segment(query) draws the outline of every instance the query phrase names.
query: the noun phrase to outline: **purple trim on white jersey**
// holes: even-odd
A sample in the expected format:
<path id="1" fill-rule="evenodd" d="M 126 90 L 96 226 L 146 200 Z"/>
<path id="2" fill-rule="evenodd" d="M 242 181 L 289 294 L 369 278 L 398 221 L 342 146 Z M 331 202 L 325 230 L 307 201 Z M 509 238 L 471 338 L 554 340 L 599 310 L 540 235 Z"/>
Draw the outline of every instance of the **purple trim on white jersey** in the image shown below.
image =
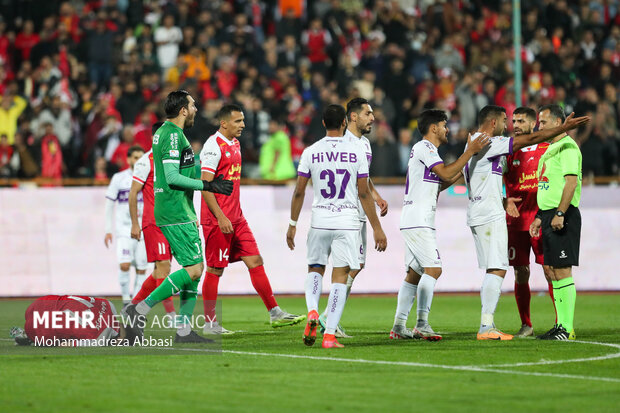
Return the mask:
<path id="1" fill-rule="evenodd" d="M 118 199 L 116 198 L 112 198 L 108 196 L 105 197 L 110 200 L 115 201 Z"/>
<path id="2" fill-rule="evenodd" d="M 507 154 L 513 154 L 514 149 L 513 146 L 513 142 L 514 138 L 512 137 L 510 137 L 509 144 L 509 153 Z"/>
<path id="3" fill-rule="evenodd" d="M 437 175 L 429 168 L 425 166 L 424 171 L 423 180 L 424 182 L 441 184 L 441 180 L 438 175 Z M 433 166 L 436 165 L 435 163 Z"/>
<path id="4" fill-rule="evenodd" d="M 332 230 L 339 231 L 337 230 L 352 231 L 360 231 L 360 229 L 349 229 L 337 228 L 339 229 L 331 228 L 320 228 L 312 226 L 311 227 L 312 229 L 325 230 Z"/>
<path id="5" fill-rule="evenodd" d="M 445 163 L 443 161 L 439 161 L 426 168 L 430 171 L 432 171 L 432 169 L 436 166 L 440 164 L 441 164 Z"/>
<path id="6" fill-rule="evenodd" d="M 366 178 L 370 175 L 367 173 L 358 173 L 357 176 L 358 180 L 360 178 Z"/>
<path id="7" fill-rule="evenodd" d="M 310 173 L 301 172 L 303 171 L 298 171 L 297 175 L 300 176 L 308 178 L 312 177 Z"/>
<path id="8" fill-rule="evenodd" d="M 415 229 L 420 229 L 425 228 L 435 230 L 435 228 L 427 226 L 416 226 L 412 227 L 408 227 L 400 228 L 400 230 Z"/>

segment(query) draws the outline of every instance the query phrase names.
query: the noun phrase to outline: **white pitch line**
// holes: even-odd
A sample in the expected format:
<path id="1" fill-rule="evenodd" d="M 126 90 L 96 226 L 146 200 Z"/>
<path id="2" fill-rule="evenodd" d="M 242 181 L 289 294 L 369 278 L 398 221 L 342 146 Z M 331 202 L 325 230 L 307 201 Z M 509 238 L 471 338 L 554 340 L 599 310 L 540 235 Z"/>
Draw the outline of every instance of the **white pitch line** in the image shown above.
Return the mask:
<path id="1" fill-rule="evenodd" d="M 486 368 L 489 367 L 493 368 L 504 367 L 520 367 L 525 366 L 548 365 L 570 363 L 580 362 L 599 361 L 620 358 L 620 352 L 599 356 L 582 358 L 559 360 L 541 360 L 537 362 L 528 362 L 504 364 L 493 364 L 477 366 L 469 366 L 472 367 L 482 367 Z M 595 342 L 575 340 L 576 341 L 568 341 L 568 343 L 576 343 L 597 345 L 615 348 L 620 350 L 620 345 L 611 343 Z"/>
<path id="2" fill-rule="evenodd" d="M 277 353 L 271 353 L 251 352 L 232 350 L 220 350 L 202 349 L 159 347 L 155 349 L 197 352 L 221 353 L 269 357 L 277 357 L 286 358 L 344 362 L 369 364 L 435 368 L 449 370 L 480 372 L 547 377 L 587 380 L 620 383 L 620 378 L 562 374 L 556 373 L 528 372 L 513 370 L 503 370 L 498 368 L 558 364 L 578 362 L 599 361 L 611 359 L 620 357 L 620 352 L 607 355 L 587 358 L 559 360 L 544 360 L 537 362 L 514 363 L 510 364 L 474 366 L 470 365 L 445 365 L 425 363 L 359 359 L 338 358 L 332 357 L 300 355 Z M 576 343 L 605 346 L 620 349 L 620 345 L 611 343 L 580 341 L 573 341 Z M 12 341 L 12 339 L 8 339 L 0 338 L 3 341 Z"/>
<path id="3" fill-rule="evenodd" d="M 179 348 L 160 348 L 158 349 L 187 351 L 194 352 L 205 352 L 216 353 L 220 352 L 229 354 L 284 358 L 301 359 L 336 362 L 360 363 L 364 364 L 387 365 L 413 367 L 423 367 L 449 370 L 481 372 L 546 377 L 562 378 L 620 383 L 620 378 L 592 376 L 576 375 L 554 373 L 530 372 L 496 369 L 472 366 L 457 366 L 411 362 L 404 362 L 380 360 L 355 359 L 318 356 L 296 355 L 292 354 L 251 352 L 232 350 L 219 350 L 201 349 Z"/>

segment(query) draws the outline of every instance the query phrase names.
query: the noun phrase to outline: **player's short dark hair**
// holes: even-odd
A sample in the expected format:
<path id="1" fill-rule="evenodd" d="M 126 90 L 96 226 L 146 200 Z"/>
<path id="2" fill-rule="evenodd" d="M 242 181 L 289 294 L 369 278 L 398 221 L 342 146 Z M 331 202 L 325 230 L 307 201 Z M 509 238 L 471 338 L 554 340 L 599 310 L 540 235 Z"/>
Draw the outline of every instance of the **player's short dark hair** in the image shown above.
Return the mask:
<path id="1" fill-rule="evenodd" d="M 151 130 L 151 135 L 154 135 L 158 129 L 162 126 L 164 122 L 157 122 L 153 124 Z"/>
<path id="2" fill-rule="evenodd" d="M 420 115 L 418 122 L 418 128 L 422 136 L 426 135 L 429 130 L 431 125 L 440 123 L 440 122 L 449 120 L 445 111 L 437 109 L 429 109 L 423 111 Z"/>
<path id="3" fill-rule="evenodd" d="M 506 109 L 503 107 L 495 105 L 487 105 L 480 110 L 478 114 L 478 125 L 481 126 L 486 122 L 501 115 L 502 113 L 506 113 Z"/>
<path id="4" fill-rule="evenodd" d="M 177 91 L 170 92 L 167 96 L 164 103 L 164 108 L 167 118 L 174 118 L 178 116 L 181 109 L 184 108 L 188 108 L 189 103 L 189 99 L 190 93 L 184 90 L 175 90 Z"/>
<path id="5" fill-rule="evenodd" d="M 363 108 L 363 106 L 369 104 L 368 100 L 364 98 L 358 97 L 354 98 L 347 103 L 346 114 L 347 118 L 350 119 L 350 116 L 352 112 L 359 113 Z"/>
<path id="6" fill-rule="evenodd" d="M 217 114 L 217 118 L 219 121 L 224 120 L 229 118 L 233 112 L 243 112 L 243 110 L 239 105 L 233 104 L 227 104 L 223 106 L 222 106 L 218 112 Z"/>
<path id="7" fill-rule="evenodd" d="M 335 104 L 329 104 L 324 110 L 322 115 L 322 119 L 327 130 L 335 130 L 340 129 L 346 117 L 346 112 L 343 106 Z"/>
<path id="8" fill-rule="evenodd" d="M 138 145 L 134 145 L 129 148 L 127 153 L 127 157 L 131 157 L 132 156 L 134 152 L 145 152 L 144 148 L 142 146 Z"/>
<path id="9" fill-rule="evenodd" d="M 540 107 L 539 112 L 540 113 L 547 110 L 549 111 L 551 116 L 555 119 L 560 119 L 563 123 L 566 119 L 566 116 L 564 111 L 562 107 L 560 105 L 556 104 L 548 104 Z"/>
<path id="10" fill-rule="evenodd" d="M 525 115 L 528 119 L 532 121 L 536 121 L 537 117 L 536 111 L 533 109 L 529 107 L 519 107 L 514 110 L 513 115 Z"/>

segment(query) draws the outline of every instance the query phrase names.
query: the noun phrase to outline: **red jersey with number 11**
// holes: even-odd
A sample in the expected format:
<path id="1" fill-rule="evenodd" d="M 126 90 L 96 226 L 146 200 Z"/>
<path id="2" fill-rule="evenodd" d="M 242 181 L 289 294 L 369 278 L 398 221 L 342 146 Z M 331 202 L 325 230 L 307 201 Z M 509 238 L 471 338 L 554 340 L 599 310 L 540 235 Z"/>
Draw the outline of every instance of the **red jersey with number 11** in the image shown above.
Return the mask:
<path id="1" fill-rule="evenodd" d="M 535 145 L 532 145 L 515 152 L 507 157 L 507 165 L 504 179 L 507 197 L 522 198 L 522 201 L 516 203 L 520 216 L 516 218 L 511 217 L 507 214 L 506 218 L 509 229 L 520 231 L 527 231 L 538 210 L 537 201 L 537 196 L 538 180 L 537 171 L 540 158 L 545 152 L 549 146 L 548 142 Z"/>
<path id="2" fill-rule="evenodd" d="M 218 131 L 207 140 L 200 154 L 201 166 L 201 171 L 212 173 L 216 176 L 223 175 L 225 180 L 232 180 L 234 185 L 232 194 L 229 197 L 221 194 L 214 194 L 220 208 L 226 217 L 230 220 L 232 224 L 244 219 L 240 204 L 240 188 L 241 166 L 242 161 L 239 141 L 234 137 L 231 141 L 225 137 Z M 211 212 L 203 198 L 201 204 L 201 225 L 217 225 L 217 220 Z"/>

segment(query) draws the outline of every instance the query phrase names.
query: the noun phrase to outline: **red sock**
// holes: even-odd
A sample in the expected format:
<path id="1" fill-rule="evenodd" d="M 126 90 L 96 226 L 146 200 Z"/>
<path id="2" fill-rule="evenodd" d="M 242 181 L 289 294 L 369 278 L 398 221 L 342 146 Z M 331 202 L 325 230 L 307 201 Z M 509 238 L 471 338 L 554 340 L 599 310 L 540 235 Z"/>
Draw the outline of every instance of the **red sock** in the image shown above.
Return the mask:
<path id="1" fill-rule="evenodd" d="M 552 283 L 548 283 L 548 288 L 549 294 L 553 304 L 555 313 L 555 324 L 557 324 L 557 310 L 555 306 L 555 302 L 554 298 L 553 287 Z"/>
<path id="2" fill-rule="evenodd" d="M 202 293 L 204 309 L 204 313 L 207 321 L 215 320 L 216 316 L 216 302 L 218 294 L 218 288 L 220 277 L 207 271 L 204 280 L 202 288 Z"/>
<path id="3" fill-rule="evenodd" d="M 151 273 L 144 281 L 139 291 L 132 300 L 131 303 L 135 305 L 136 304 L 144 300 L 157 286 L 155 280 Z"/>
<path id="4" fill-rule="evenodd" d="M 532 326 L 530 318 L 530 305 L 531 295 L 529 285 L 528 283 L 518 284 L 515 281 L 515 295 L 516 301 L 522 324 L 526 324 L 530 327 Z"/>
<path id="5" fill-rule="evenodd" d="M 175 310 L 172 296 L 162 301 L 162 305 L 164 306 L 166 313 L 175 312 Z M 162 284 L 165 279 L 166 278 L 161 278 L 163 279 L 156 279 L 156 284 L 158 288 L 161 284 Z"/>
<path id="6" fill-rule="evenodd" d="M 268 310 L 270 310 L 278 305 L 274 297 L 271 286 L 266 274 L 262 265 L 258 266 L 249 270 L 251 281 L 253 286 L 263 301 Z"/>

